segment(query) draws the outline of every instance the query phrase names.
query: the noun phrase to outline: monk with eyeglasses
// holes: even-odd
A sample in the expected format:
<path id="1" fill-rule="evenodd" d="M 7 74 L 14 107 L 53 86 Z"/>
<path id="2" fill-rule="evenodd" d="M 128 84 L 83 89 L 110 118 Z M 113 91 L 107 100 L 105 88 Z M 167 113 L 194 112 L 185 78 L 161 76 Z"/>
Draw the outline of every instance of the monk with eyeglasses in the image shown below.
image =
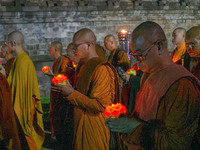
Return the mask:
<path id="1" fill-rule="evenodd" d="M 109 148 L 110 131 L 105 125 L 105 119 L 103 116 L 103 112 L 106 106 L 116 101 L 119 101 L 120 97 L 118 81 L 116 74 L 115 68 L 104 59 L 100 58 L 97 54 L 95 49 L 96 43 L 96 38 L 94 34 L 90 29 L 85 28 L 80 30 L 75 33 L 73 38 L 74 48 L 74 52 L 77 59 L 79 59 L 82 65 L 77 73 L 77 78 L 75 88 L 73 88 L 70 84 L 66 85 L 59 85 L 52 87 L 52 91 L 53 90 L 60 92 L 65 96 L 67 101 L 71 102 L 75 106 L 74 113 L 74 130 L 75 134 L 74 139 L 74 149 L 81 150 L 108 150 Z"/>
<path id="2" fill-rule="evenodd" d="M 124 117 L 112 119 L 107 119 L 106 126 L 112 131 L 124 133 L 123 140 L 129 149 L 153 149 L 160 150 L 167 149 L 165 150 L 189 149 L 193 148 L 197 132 L 200 113 L 200 84 L 199 80 L 182 66 L 173 63 L 168 53 L 167 42 L 163 29 L 155 22 L 144 22 L 135 29 L 132 34 L 132 55 L 139 67 L 142 71 L 149 74 L 145 79 L 136 98 L 136 104 L 132 116 L 129 118 Z"/>

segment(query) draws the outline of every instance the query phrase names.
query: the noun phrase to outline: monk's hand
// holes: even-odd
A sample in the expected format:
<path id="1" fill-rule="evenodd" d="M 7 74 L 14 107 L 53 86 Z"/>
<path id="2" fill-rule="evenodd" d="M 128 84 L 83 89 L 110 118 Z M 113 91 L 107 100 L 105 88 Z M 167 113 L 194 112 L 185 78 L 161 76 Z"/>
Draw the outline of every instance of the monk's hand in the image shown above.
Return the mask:
<path id="1" fill-rule="evenodd" d="M 140 121 L 135 118 L 127 118 L 123 117 L 125 118 L 110 118 L 106 120 L 105 124 L 111 131 L 116 132 L 125 133 L 129 133 L 136 127 L 140 124 Z"/>
<path id="2" fill-rule="evenodd" d="M 51 88 L 52 91 L 58 92 L 63 94 L 63 96 L 67 96 L 71 94 L 74 90 L 74 89 L 69 82 L 67 85 L 53 85 Z"/>
<path id="3" fill-rule="evenodd" d="M 121 79 L 126 82 L 128 82 L 130 78 L 131 75 L 126 73 L 124 74 L 119 74 Z"/>

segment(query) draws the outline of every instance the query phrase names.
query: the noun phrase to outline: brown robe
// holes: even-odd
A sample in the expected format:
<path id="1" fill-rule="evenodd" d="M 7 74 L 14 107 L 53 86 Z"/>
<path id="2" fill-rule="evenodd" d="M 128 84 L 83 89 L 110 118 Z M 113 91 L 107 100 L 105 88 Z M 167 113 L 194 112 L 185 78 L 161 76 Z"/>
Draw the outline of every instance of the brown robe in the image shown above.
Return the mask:
<path id="1" fill-rule="evenodd" d="M 14 112 L 11 102 L 11 97 L 12 99 L 11 92 L 12 94 L 11 89 L 7 81 L 6 77 L 4 77 L 0 72 L 0 149 L 3 149 L 2 144 L 5 144 L 6 148 L 7 148 L 10 150 L 19 150 L 21 149 L 19 137 L 15 119 Z"/>
<path id="2" fill-rule="evenodd" d="M 7 78 L 9 74 L 13 64 L 15 58 L 10 58 L 12 59 L 9 59 L 6 63 L 4 67 L 6 72 L 6 76 Z"/>
<path id="3" fill-rule="evenodd" d="M 67 98 L 70 101 L 76 106 L 74 112 L 74 128 L 75 136 L 74 145 L 74 149 L 81 150 L 88 150 L 101 149 L 108 150 L 109 148 L 110 131 L 108 129 L 105 125 L 105 119 L 102 112 L 103 112 L 106 106 L 116 101 L 120 101 L 120 97 L 118 81 L 115 70 L 112 65 L 103 60 L 99 58 L 93 58 L 82 65 L 78 74 L 78 79 L 76 83 L 76 90 L 70 94 Z"/>
<path id="4" fill-rule="evenodd" d="M 70 104 L 70 102 L 66 101 L 62 94 L 57 92 L 51 91 L 50 96 L 50 118 L 51 130 L 52 136 L 55 135 L 57 139 L 58 143 L 60 149 L 72 149 L 73 133 L 73 105 Z M 69 80 L 70 83 L 73 84 L 74 76 L 74 71 L 72 68 L 72 63 L 69 58 L 62 56 L 60 56 L 54 63 L 52 69 L 54 74 L 63 74 L 67 76 Z"/>
<path id="5" fill-rule="evenodd" d="M 183 67 L 179 65 L 173 64 L 159 71 L 154 74 L 149 76 L 137 95 L 136 104 L 134 111 L 134 115 L 138 117 L 143 122 L 138 126 L 129 134 L 124 138 L 125 143 L 129 146 L 130 149 L 139 149 L 143 148 L 148 149 L 174 149 L 172 150 L 181 149 L 189 149 L 193 145 L 192 141 L 195 137 L 198 130 L 198 123 L 200 115 L 200 92 L 199 88 L 200 84 L 199 80 L 195 77 Z"/>

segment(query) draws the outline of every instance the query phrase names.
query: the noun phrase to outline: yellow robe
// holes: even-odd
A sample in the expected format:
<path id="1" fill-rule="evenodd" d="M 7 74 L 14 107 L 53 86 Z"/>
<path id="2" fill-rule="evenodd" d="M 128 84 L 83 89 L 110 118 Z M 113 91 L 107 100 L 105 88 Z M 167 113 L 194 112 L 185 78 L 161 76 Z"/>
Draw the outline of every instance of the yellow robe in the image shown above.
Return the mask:
<path id="1" fill-rule="evenodd" d="M 44 133 L 42 117 L 43 112 L 40 100 L 39 101 L 40 97 L 38 85 L 36 73 L 34 65 L 32 61 L 27 54 L 23 51 L 21 51 L 15 59 L 10 73 L 8 77 L 8 81 L 12 89 L 12 102 L 14 109 L 23 131 L 26 136 L 29 137 L 34 140 L 38 150 L 41 149 L 44 139 Z"/>
<path id="2" fill-rule="evenodd" d="M 76 150 L 108 150 L 109 148 L 110 131 L 108 129 L 105 125 L 105 119 L 103 116 L 103 112 L 106 106 L 112 103 L 117 99 L 121 97 L 116 95 L 119 90 L 119 85 L 117 90 L 116 84 L 118 81 L 115 73 L 108 63 L 100 64 L 95 67 L 94 71 L 91 71 L 94 64 L 98 62 L 98 58 L 94 58 L 85 63 L 81 68 L 78 75 L 78 79 L 76 83 L 76 90 L 70 94 L 67 98 L 70 101 L 76 106 L 75 113 L 74 121 L 75 135 L 75 142 L 74 140 Z M 85 81 L 89 81 L 89 84 L 85 84 L 84 80 Z"/>

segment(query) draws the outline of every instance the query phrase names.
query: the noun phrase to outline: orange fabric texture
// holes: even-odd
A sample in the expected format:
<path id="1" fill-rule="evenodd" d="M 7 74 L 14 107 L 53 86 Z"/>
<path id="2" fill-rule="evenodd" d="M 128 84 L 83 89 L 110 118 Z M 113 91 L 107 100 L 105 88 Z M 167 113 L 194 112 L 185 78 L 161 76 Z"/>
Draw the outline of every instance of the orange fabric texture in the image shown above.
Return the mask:
<path id="1" fill-rule="evenodd" d="M 183 55 L 185 54 L 186 48 L 185 43 L 183 43 L 178 49 L 177 51 L 177 48 L 173 51 L 171 57 L 173 62 L 175 63 L 181 59 L 182 59 Z"/>
<path id="2" fill-rule="evenodd" d="M 116 86 L 115 82 L 116 78 L 114 73 L 112 69 L 109 64 L 102 64 L 103 61 L 99 60 L 99 58 L 95 58 L 90 60 L 85 64 L 81 67 L 76 85 L 76 90 L 70 94 L 67 98 L 72 103 L 76 106 L 75 113 L 75 120 L 74 124 L 75 128 L 75 139 L 74 143 L 75 145 L 75 149 L 80 150 L 88 150 L 101 149 L 108 150 L 109 148 L 110 131 L 108 129 L 105 125 L 105 119 L 103 116 L 103 112 L 106 106 L 114 102 L 115 98 L 115 94 Z M 93 63 L 97 65 L 93 67 L 95 71 L 90 70 Z M 85 85 L 86 80 L 88 80 L 88 85 Z M 88 71 L 88 76 L 84 74 Z"/>

